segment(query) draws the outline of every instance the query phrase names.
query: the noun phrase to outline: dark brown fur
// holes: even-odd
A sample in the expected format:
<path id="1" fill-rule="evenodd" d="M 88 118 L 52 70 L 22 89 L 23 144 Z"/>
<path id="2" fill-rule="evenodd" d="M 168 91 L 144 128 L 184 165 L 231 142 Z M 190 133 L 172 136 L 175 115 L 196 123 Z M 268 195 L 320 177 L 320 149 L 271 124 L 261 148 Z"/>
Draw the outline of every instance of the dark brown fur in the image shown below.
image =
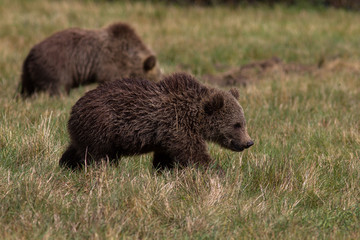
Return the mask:
<path id="1" fill-rule="evenodd" d="M 167 77 L 158 83 L 136 79 L 122 79 L 106 83 L 87 93 L 73 106 L 68 126 L 71 142 L 69 147 L 60 160 L 60 165 L 73 168 L 83 165 L 86 159 L 97 161 L 108 158 L 112 160 L 123 155 L 131 155 L 154 152 L 153 166 L 160 169 L 171 168 L 175 165 L 185 166 L 192 164 L 208 167 L 212 160 L 207 150 L 206 141 L 211 141 L 234 151 L 240 151 L 251 146 L 253 143 L 247 132 L 243 111 L 236 98 L 238 94 L 237 90 L 233 89 L 229 92 L 207 87 L 199 83 L 191 75 L 178 73 Z"/>
<path id="2" fill-rule="evenodd" d="M 103 82 L 122 77 L 144 77 L 151 80 L 158 80 L 160 73 L 156 63 L 156 58 L 153 54 L 144 44 L 140 38 L 129 25 L 122 23 L 115 23 L 103 29 L 97 30 L 88 30 L 77 28 L 73 28 L 58 32 L 37 44 L 31 49 L 23 64 L 21 80 L 21 93 L 24 97 L 29 96 L 36 92 L 43 91 L 47 91 L 52 95 L 58 95 L 63 88 L 68 94 L 70 89 L 80 85 L 95 82 Z"/>

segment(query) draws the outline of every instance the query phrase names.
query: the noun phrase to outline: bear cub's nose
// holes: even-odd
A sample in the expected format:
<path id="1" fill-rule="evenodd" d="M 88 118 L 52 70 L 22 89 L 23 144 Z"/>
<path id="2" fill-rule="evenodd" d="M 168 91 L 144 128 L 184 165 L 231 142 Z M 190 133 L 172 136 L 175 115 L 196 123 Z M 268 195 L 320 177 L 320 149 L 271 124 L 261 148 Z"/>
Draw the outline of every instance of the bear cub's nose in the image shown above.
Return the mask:
<path id="1" fill-rule="evenodd" d="M 251 146 L 255 143 L 251 140 L 248 142 L 247 143 L 245 147 L 246 148 L 252 147 Z"/>

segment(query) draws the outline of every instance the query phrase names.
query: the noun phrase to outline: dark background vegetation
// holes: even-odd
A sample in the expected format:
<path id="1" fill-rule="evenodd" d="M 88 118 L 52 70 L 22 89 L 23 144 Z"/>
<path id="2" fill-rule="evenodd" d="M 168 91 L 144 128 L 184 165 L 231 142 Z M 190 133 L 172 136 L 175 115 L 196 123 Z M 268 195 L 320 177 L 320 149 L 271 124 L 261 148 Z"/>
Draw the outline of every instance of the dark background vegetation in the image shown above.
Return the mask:
<path id="1" fill-rule="evenodd" d="M 293 6 L 297 6 L 320 7 L 329 7 L 342 8 L 350 10 L 360 10 L 360 0 L 151 0 L 151 2 L 163 2 L 172 4 L 187 5 L 200 5 L 204 6 L 223 5 L 268 5 L 272 6 L 277 4 L 281 4 Z M 115 1 L 113 0 L 107 0 L 110 1 Z M 98 1 L 104 1 L 100 0 Z"/>

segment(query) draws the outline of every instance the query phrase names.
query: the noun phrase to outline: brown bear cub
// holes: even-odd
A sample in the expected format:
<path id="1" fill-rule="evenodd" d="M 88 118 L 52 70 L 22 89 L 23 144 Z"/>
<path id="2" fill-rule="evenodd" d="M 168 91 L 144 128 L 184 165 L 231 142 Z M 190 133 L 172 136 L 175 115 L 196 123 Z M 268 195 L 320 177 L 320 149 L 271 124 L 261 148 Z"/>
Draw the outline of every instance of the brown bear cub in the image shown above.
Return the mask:
<path id="1" fill-rule="evenodd" d="M 233 89 L 229 92 L 204 86 L 189 74 L 178 73 L 167 77 L 157 83 L 139 79 L 124 79 L 108 82 L 87 93 L 73 106 L 68 126 L 71 141 L 69 146 L 60 160 L 60 166 L 68 167 L 74 169 L 89 161 L 113 160 L 119 157 L 154 152 L 153 165 L 156 169 L 172 168 L 176 165 L 183 167 L 190 165 L 209 167 L 212 161 L 207 149 L 206 141 L 215 142 L 228 149 L 239 152 L 254 145 L 248 134 L 243 110 L 237 100 L 239 94 L 237 90 Z"/>
<path id="2" fill-rule="evenodd" d="M 58 32 L 37 44 L 31 49 L 23 64 L 21 80 L 21 95 L 24 97 L 31 96 L 34 92 L 46 91 L 53 95 L 57 95 L 64 89 L 68 94 L 70 89 L 80 85 L 95 82 L 103 82 L 120 77 L 141 77 L 152 80 L 158 80 L 160 73 L 156 58 L 152 52 L 148 49 L 133 29 L 128 25 L 124 23 L 114 23 L 106 28 L 98 30 L 88 30 L 77 28 L 73 28 Z"/>

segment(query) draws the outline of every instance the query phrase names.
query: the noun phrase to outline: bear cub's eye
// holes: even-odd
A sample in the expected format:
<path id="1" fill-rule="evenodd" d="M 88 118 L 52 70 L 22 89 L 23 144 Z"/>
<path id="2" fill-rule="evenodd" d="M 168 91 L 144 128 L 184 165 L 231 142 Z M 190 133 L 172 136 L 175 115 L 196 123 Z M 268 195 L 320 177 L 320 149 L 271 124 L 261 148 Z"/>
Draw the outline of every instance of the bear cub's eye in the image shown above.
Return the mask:
<path id="1" fill-rule="evenodd" d="M 234 128 L 241 128 L 241 124 L 240 123 L 236 123 L 235 125 L 234 123 Z"/>

